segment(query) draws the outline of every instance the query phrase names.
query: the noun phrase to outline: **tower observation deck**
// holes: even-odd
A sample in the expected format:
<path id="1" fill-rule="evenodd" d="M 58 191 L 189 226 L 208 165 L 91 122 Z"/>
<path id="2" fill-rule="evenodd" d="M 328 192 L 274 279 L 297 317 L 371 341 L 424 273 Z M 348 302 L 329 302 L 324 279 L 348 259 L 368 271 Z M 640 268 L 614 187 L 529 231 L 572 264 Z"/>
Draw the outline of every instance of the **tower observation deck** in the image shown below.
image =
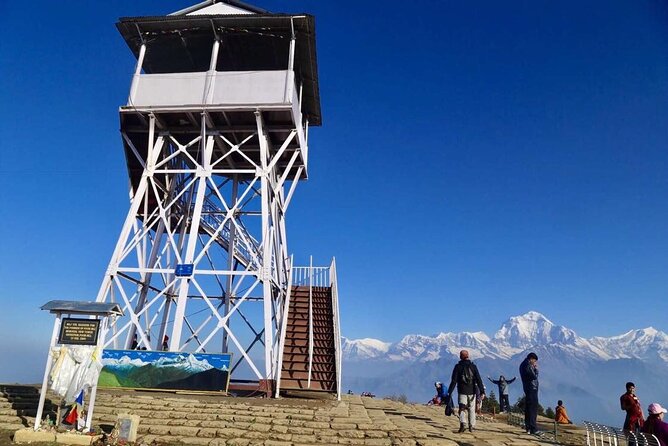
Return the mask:
<path id="1" fill-rule="evenodd" d="M 268 392 L 280 379 L 292 277 L 295 270 L 287 250 L 285 216 L 297 184 L 308 177 L 308 127 L 321 125 L 314 17 L 307 14 L 275 14 L 233 0 L 215 2 L 210 0 L 166 16 L 121 18 L 116 26 L 137 60 L 127 104 L 120 107 L 120 129 L 130 183 L 130 207 L 96 300 L 122 303 L 126 316 L 117 320 L 106 347 L 199 352 L 232 352 L 235 364 L 231 372 L 244 370 Z M 338 309 L 333 329 L 338 338 Z M 309 362 L 309 387 L 312 366 Z"/>

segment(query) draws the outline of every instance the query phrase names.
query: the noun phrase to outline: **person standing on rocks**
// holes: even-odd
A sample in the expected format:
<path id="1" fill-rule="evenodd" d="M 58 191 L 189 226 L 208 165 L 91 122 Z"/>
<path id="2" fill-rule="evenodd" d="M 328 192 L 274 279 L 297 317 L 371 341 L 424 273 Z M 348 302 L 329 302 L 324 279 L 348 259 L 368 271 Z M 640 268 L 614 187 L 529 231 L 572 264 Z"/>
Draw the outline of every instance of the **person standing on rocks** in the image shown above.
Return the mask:
<path id="1" fill-rule="evenodd" d="M 632 382 L 626 382 L 626 392 L 620 398 L 620 405 L 622 410 L 626 411 L 626 416 L 623 427 L 624 430 L 635 432 L 643 428 L 644 418 L 639 399 L 635 394 L 635 384 Z"/>
<path id="2" fill-rule="evenodd" d="M 510 412 L 509 394 L 508 389 L 508 385 L 512 383 L 516 380 L 516 376 L 509 380 L 506 380 L 504 376 L 501 374 L 498 380 L 494 380 L 488 376 L 488 379 L 494 384 L 498 386 L 499 395 L 500 409 L 503 412 Z"/>
<path id="3" fill-rule="evenodd" d="M 460 350 L 460 361 L 454 366 L 450 383 L 447 394 L 451 396 L 455 386 L 457 386 L 460 423 L 459 433 L 464 433 L 468 417 L 468 426 L 469 432 L 472 432 L 476 423 L 476 387 L 483 398 L 485 394 L 485 389 L 477 367 L 469 358 L 469 352 L 466 350 Z"/>
<path id="4" fill-rule="evenodd" d="M 536 423 L 538 408 L 538 389 L 539 385 L 538 378 L 538 357 L 534 352 L 530 352 L 520 365 L 519 371 L 522 382 L 525 395 L 525 403 L 524 407 L 525 417 L 525 426 L 528 433 L 534 435 L 538 432 Z"/>

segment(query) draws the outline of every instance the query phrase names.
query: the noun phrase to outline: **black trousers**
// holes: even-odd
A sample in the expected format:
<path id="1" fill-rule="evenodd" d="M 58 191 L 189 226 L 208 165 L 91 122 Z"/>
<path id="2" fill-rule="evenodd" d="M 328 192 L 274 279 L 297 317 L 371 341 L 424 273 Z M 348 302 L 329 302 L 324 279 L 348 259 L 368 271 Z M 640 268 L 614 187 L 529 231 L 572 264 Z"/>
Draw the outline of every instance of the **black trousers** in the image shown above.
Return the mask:
<path id="1" fill-rule="evenodd" d="M 537 429 L 536 423 L 538 407 L 538 390 L 526 391 L 525 389 L 525 425 L 527 430 L 531 433 L 535 433 Z"/>
<path id="2" fill-rule="evenodd" d="M 509 396 L 510 395 L 504 394 L 506 395 L 502 394 L 500 397 L 500 409 L 502 412 L 505 411 L 510 411 Z"/>

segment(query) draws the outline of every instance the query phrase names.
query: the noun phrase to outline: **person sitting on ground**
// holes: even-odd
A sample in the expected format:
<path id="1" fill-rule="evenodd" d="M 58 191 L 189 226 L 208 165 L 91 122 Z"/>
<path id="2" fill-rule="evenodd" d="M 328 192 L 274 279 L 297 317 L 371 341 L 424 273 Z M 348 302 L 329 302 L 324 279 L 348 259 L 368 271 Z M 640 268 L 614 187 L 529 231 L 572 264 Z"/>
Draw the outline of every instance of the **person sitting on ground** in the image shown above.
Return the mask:
<path id="1" fill-rule="evenodd" d="M 653 434 L 659 440 L 660 446 L 668 446 L 668 423 L 663 422 L 664 414 L 668 411 L 658 403 L 653 403 L 649 405 L 648 410 L 649 415 L 643 426 L 642 431 L 649 434 Z"/>
<path id="2" fill-rule="evenodd" d="M 555 422 L 562 424 L 573 424 L 573 423 L 569 418 L 567 414 L 566 409 L 563 405 L 563 401 L 559 400 L 555 410 Z"/>
<path id="3" fill-rule="evenodd" d="M 509 394 L 508 389 L 508 385 L 512 383 L 516 380 L 516 376 L 509 380 L 506 380 L 504 376 L 501 374 L 498 380 L 494 380 L 488 376 L 488 379 L 494 384 L 498 386 L 499 395 L 500 409 L 503 412 L 510 412 Z"/>
<path id="4" fill-rule="evenodd" d="M 436 390 L 436 395 L 426 404 L 431 405 L 445 405 L 447 401 L 447 390 L 440 381 L 434 383 Z"/>

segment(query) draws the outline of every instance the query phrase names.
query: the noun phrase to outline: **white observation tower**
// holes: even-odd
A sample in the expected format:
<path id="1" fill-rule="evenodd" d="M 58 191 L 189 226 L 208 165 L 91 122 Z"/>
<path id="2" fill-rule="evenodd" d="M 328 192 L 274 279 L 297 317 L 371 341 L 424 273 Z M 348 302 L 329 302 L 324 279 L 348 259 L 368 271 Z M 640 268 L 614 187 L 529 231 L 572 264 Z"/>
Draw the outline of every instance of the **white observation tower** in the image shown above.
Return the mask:
<path id="1" fill-rule="evenodd" d="M 98 302 L 117 302 L 126 314 L 117 320 L 108 337 L 106 348 L 128 349 L 133 345 L 150 350 L 233 353 L 232 379 L 241 370 L 262 390 L 278 396 L 278 389 L 297 388 L 328 391 L 340 394 L 340 344 L 335 263 L 327 267 L 293 267 L 287 247 L 285 216 L 298 183 L 308 177 L 308 127 L 321 125 L 314 18 L 306 14 L 275 14 L 233 0 L 205 2 L 166 16 L 121 18 L 116 26 L 137 59 L 127 104 L 120 108 L 120 128 L 130 183 L 130 207 L 97 297 Z"/>

